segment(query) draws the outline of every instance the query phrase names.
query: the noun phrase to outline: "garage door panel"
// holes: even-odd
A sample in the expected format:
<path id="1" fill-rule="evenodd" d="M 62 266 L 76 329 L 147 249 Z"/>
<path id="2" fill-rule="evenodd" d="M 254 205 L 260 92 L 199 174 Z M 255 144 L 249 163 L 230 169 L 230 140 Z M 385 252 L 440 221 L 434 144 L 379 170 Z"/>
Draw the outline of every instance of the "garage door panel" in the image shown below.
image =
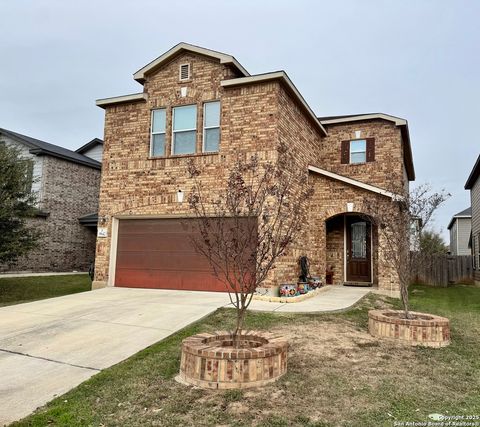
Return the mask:
<path id="1" fill-rule="evenodd" d="M 148 234 L 155 233 L 162 234 L 160 233 L 171 232 L 189 234 L 192 223 L 193 220 L 184 219 L 186 220 L 178 219 L 125 219 L 121 221 L 123 234 L 147 233 Z M 175 228 L 172 228 L 172 224 L 175 224 Z M 142 224 L 138 223 L 142 220 Z"/>
<path id="2" fill-rule="evenodd" d="M 208 272 L 185 272 L 181 275 L 174 271 L 119 269 L 120 279 L 116 279 L 116 286 L 121 287 L 131 287 L 146 288 L 146 284 L 155 283 L 162 283 L 162 289 L 195 290 L 203 290 L 226 291 L 225 284 L 219 281 Z"/>
<path id="3" fill-rule="evenodd" d="M 187 220 L 179 219 L 129 219 L 119 221 L 115 281 L 115 286 L 149 288 L 191 290 L 220 291 L 226 291 L 226 286 L 214 276 L 208 260 L 202 255 L 196 252 L 191 237 L 195 229 L 192 225 L 196 221 L 192 219 Z M 245 219 L 245 224 L 250 223 L 251 219 Z"/>
<path id="4" fill-rule="evenodd" d="M 184 271 L 202 271 L 211 272 L 211 267 L 206 258 L 200 257 L 196 253 L 186 252 L 161 252 L 149 251 L 148 253 L 142 252 L 120 252 L 117 261 L 117 265 L 121 265 L 122 268 L 133 269 L 146 269 L 172 271 L 178 271 L 180 269 Z"/>
<path id="5" fill-rule="evenodd" d="M 177 251 L 190 252 L 192 251 L 192 242 L 190 236 L 185 234 L 177 235 L 170 233 L 166 233 L 162 234 L 136 234 L 124 235 L 119 238 L 117 246 L 119 251 L 133 251 L 137 252 L 148 251 L 161 251 L 169 253 L 173 248 Z"/>

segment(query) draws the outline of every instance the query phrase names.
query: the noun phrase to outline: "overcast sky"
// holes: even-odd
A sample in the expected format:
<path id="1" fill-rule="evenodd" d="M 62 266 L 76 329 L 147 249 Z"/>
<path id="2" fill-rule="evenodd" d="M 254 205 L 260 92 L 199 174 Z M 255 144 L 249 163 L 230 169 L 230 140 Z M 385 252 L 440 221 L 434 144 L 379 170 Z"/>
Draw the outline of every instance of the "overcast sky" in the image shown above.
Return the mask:
<path id="1" fill-rule="evenodd" d="M 318 116 L 369 112 L 383 112 L 408 119 L 418 183 L 428 181 L 437 189 L 444 188 L 453 195 L 437 215 L 434 227 L 445 231 L 451 215 L 469 206 L 469 194 L 462 188 L 480 151 L 480 56 L 480 1 L 438 0 L 265 1 L 261 0 L 223 1 L 134 1 L 0 0 L 0 127 L 15 131 L 72 149 L 77 148 L 93 138 L 103 136 L 104 111 L 94 105 L 95 99 L 142 91 L 142 87 L 131 78 L 134 72 L 179 42 L 183 41 L 232 54 L 252 74 L 284 69 Z"/>

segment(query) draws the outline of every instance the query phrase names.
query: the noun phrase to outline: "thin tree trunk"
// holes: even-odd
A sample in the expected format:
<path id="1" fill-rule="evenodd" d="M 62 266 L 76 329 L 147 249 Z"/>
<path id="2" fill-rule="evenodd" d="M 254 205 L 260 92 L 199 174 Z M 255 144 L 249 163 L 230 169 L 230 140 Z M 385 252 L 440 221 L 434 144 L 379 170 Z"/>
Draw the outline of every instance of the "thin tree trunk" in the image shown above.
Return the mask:
<path id="1" fill-rule="evenodd" d="M 404 314 L 406 319 L 410 319 L 409 306 L 408 286 L 408 285 L 404 283 L 402 283 L 400 288 L 401 298 L 403 304 Z"/>
<path id="2" fill-rule="evenodd" d="M 233 335 L 233 343 L 235 347 L 239 346 L 238 336 L 242 330 L 244 325 L 246 311 L 246 307 L 243 306 L 237 309 L 237 317 L 236 328 Z"/>

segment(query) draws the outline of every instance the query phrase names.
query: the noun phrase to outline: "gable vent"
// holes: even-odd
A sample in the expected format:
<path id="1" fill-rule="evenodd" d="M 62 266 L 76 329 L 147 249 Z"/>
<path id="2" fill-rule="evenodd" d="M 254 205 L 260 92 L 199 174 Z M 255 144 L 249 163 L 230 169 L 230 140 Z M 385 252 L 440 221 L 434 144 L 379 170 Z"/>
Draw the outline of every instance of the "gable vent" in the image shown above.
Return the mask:
<path id="1" fill-rule="evenodd" d="M 188 80 L 190 77 L 190 64 L 184 64 L 180 65 L 180 80 Z"/>

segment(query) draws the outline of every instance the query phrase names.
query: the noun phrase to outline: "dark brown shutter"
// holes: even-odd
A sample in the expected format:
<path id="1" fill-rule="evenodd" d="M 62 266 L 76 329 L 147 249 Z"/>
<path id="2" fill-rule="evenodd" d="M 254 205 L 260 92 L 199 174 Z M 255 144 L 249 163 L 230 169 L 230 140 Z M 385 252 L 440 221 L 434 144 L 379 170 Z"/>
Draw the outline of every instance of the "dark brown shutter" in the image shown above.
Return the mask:
<path id="1" fill-rule="evenodd" d="M 350 141 L 348 140 L 341 142 L 341 163 L 344 164 L 349 164 L 350 162 Z"/>
<path id="2" fill-rule="evenodd" d="M 375 138 L 367 138 L 366 141 L 366 161 L 369 162 L 373 162 L 375 159 Z"/>

